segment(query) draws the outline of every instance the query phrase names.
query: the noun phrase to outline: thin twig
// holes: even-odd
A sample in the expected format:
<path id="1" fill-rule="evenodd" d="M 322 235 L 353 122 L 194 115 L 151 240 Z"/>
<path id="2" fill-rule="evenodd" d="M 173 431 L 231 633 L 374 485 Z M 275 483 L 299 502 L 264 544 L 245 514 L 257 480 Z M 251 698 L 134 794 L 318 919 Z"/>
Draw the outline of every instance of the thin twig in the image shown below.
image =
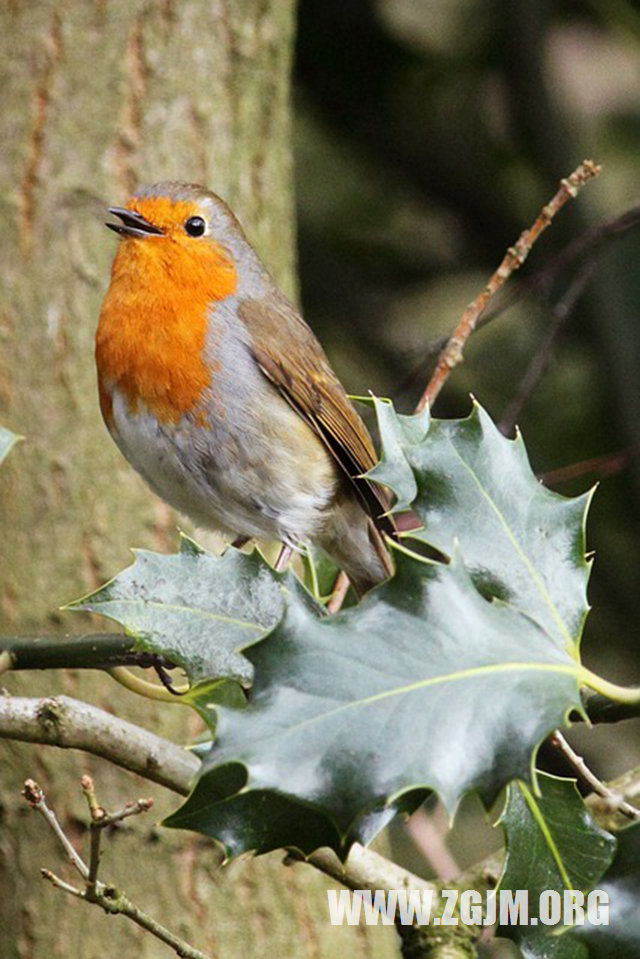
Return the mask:
<path id="1" fill-rule="evenodd" d="M 453 881 L 460 873 L 460 868 L 446 842 L 445 836 L 449 827 L 448 818 L 440 803 L 431 814 L 421 807 L 408 819 L 407 830 L 413 841 L 425 858 L 434 874 L 444 881 Z"/>
<path id="2" fill-rule="evenodd" d="M 197 758 L 172 743 L 103 711 L 66 697 L 55 700 L 24 699 L 20 697 L 0 696 L 0 735 L 14 739 L 47 744 L 67 745 L 100 755 L 127 769 L 133 769 L 144 777 L 161 783 L 182 795 L 188 791 L 190 782 L 199 765 Z M 375 852 L 355 842 L 345 863 L 340 861 L 332 850 L 319 849 L 306 859 L 309 864 L 353 889 L 406 888 L 432 890 L 434 894 L 434 910 L 445 903 L 440 900 L 441 882 L 422 879 Z M 54 704 L 63 708 L 65 735 L 52 740 L 46 727 L 41 724 L 40 715 L 45 707 L 48 712 Z M 630 795 L 639 792 L 640 768 L 630 771 L 613 785 L 617 791 Z M 486 863 L 494 880 L 498 866 L 493 864 L 494 856 L 475 869 L 476 880 L 459 880 L 464 888 L 479 888 L 477 875 L 484 874 Z M 157 754 L 168 767 L 161 771 L 140 761 L 140 754 Z M 108 889 L 107 904 L 100 902 L 101 907 L 113 913 L 114 890 Z M 64 883 L 61 888 L 73 895 L 85 895 Z M 184 955 L 198 959 L 201 954 L 191 952 Z M 147 745 L 143 751 L 140 744 L 145 741 Z M 87 710 L 92 719 L 87 723 Z M 137 916 L 131 918 L 142 925 Z"/>
<path id="3" fill-rule="evenodd" d="M 123 894 L 116 891 L 107 889 L 104 895 L 106 901 L 100 901 L 99 905 L 109 913 L 118 914 L 125 916 L 169 946 L 183 959 L 209 959 L 208 956 L 176 936 L 141 910 Z"/>
<path id="4" fill-rule="evenodd" d="M 126 818 L 140 814 L 149 810 L 153 807 L 154 803 L 153 798 L 141 798 L 128 804 L 120 810 L 113 813 L 106 813 L 97 825 L 101 828 L 105 828 L 111 826 L 120 822 Z"/>
<path id="5" fill-rule="evenodd" d="M 467 306 L 458 325 L 442 350 L 435 369 L 415 409 L 415 413 L 421 412 L 428 405 L 432 405 L 454 367 L 462 361 L 464 346 L 477 325 L 481 315 L 495 295 L 514 271 L 520 268 L 540 235 L 550 224 L 557 213 L 569 199 L 573 198 L 588 181 L 600 173 L 601 167 L 586 159 L 568 178 L 561 180 L 560 186 L 552 200 L 543 208 L 533 225 L 521 234 L 515 245 L 509 248 L 501 264 L 491 277 L 483 291 Z M 349 585 L 342 570 L 335 583 L 327 608 L 331 614 L 339 611 L 344 601 Z M 562 316 L 562 309 L 568 314 L 587 280 L 586 275 L 575 292 L 573 303 L 558 307 L 559 312 L 551 338 L 552 342 L 566 316 Z M 541 370 L 531 369 L 531 380 L 535 375 L 539 379 L 548 361 L 547 354 L 539 351 L 538 362 Z"/>
<path id="6" fill-rule="evenodd" d="M 99 804 L 96 793 L 94 782 L 91 776 L 86 774 L 81 777 L 81 787 L 89 808 L 90 815 L 92 821 L 102 820 L 106 815 L 106 810 Z"/>
<path id="7" fill-rule="evenodd" d="M 612 811 L 617 811 L 632 819 L 640 819 L 640 810 L 625 800 L 623 796 L 615 792 L 597 777 L 587 765 L 583 757 L 577 754 L 560 731 L 556 730 L 551 738 L 551 742 L 557 747 L 583 780 L 595 793 L 604 798 Z"/>
<path id="8" fill-rule="evenodd" d="M 338 574 L 330 597 L 326 605 L 327 611 L 332 614 L 337 613 L 341 608 L 348 591 L 350 583 L 348 575 L 342 569 Z"/>
<path id="9" fill-rule="evenodd" d="M 81 787 L 87 801 L 91 818 L 89 872 L 86 884 L 86 898 L 95 903 L 97 895 L 97 879 L 100 861 L 100 850 L 102 829 L 101 825 L 106 815 L 106 811 L 98 802 L 93 779 L 88 775 L 84 775 L 81 780 Z"/>
<path id="10" fill-rule="evenodd" d="M 72 864 L 84 880 L 88 878 L 89 872 L 87 867 L 64 832 L 55 814 L 47 804 L 41 787 L 32 779 L 26 779 L 22 793 L 28 804 L 42 815 L 56 836 Z"/>
<path id="11" fill-rule="evenodd" d="M 621 214 L 605 219 L 590 227 L 581 234 L 570 241 L 552 258 L 522 283 L 520 294 L 528 295 L 537 290 L 549 288 L 562 271 L 575 262 L 584 263 L 587 259 L 592 260 L 602 251 L 608 248 L 607 244 L 612 239 L 620 237 L 640 225 L 640 203 L 636 203 Z M 497 310 L 484 315 L 482 322 L 483 325 L 510 306 L 515 298 L 519 298 L 519 292 L 506 297 L 506 302 Z"/>
<path id="12" fill-rule="evenodd" d="M 56 887 L 78 898 L 84 898 L 84 894 L 82 890 L 78 889 L 70 884 L 66 882 L 49 870 L 41 867 L 41 873 L 42 877 L 51 882 Z"/>
<path id="13" fill-rule="evenodd" d="M 81 890 L 64 881 L 48 869 L 41 869 L 41 875 L 56 887 L 75 897 L 99 906 L 108 914 L 125 916 L 169 946 L 183 959 L 209 959 L 206 955 L 176 936 L 137 906 L 122 892 L 112 885 L 97 881 L 100 855 L 100 839 L 103 829 L 108 825 L 127 816 L 146 811 L 150 806 L 148 799 L 130 803 L 117 813 L 101 815 L 104 811 L 97 801 L 93 781 L 86 775 L 82 780 L 82 787 L 91 812 L 91 859 L 88 867 L 76 852 L 60 825 L 55 814 L 48 805 L 41 787 L 34 780 L 26 780 L 23 794 L 28 803 L 42 814 L 85 881 L 85 889 Z"/>
<path id="14" fill-rule="evenodd" d="M 602 221 L 571 241 L 557 254 L 508 293 L 506 291 L 499 303 L 493 303 L 478 319 L 475 329 L 483 328 L 504 314 L 517 302 L 550 286 L 564 269 L 570 266 L 574 261 L 583 262 L 587 259 L 593 260 L 603 251 L 608 248 L 607 244 L 611 240 L 623 236 L 640 225 L 640 204 L 636 204 L 621 214 Z M 430 361 L 442 351 L 450 338 L 445 336 L 433 340 L 426 345 L 421 358 L 395 392 L 399 394 L 409 390 L 417 380 L 423 378 L 429 366 Z"/>
<path id="15" fill-rule="evenodd" d="M 0 737 L 77 749 L 97 755 L 150 781 L 156 782 L 181 795 L 188 795 L 201 764 L 194 754 L 161 737 L 98 708 L 66 696 L 43 699 L 0 695 Z M 335 854 L 326 849 L 313 854 L 308 861 L 328 875 L 337 878 L 351 888 L 377 888 L 385 885 L 385 874 L 390 888 L 432 886 L 384 857 L 355 843 L 345 863 L 340 862 Z"/>
<path id="16" fill-rule="evenodd" d="M 89 873 L 86 884 L 86 897 L 88 901 L 97 902 L 99 893 L 98 890 L 98 876 L 101 854 L 101 842 L 102 830 L 91 827 L 90 834 L 90 846 Z"/>
<path id="17" fill-rule="evenodd" d="M 420 412 L 428 405 L 432 405 L 453 369 L 463 358 L 463 351 L 467 341 L 477 325 L 479 318 L 491 300 L 513 272 L 521 267 L 539 236 L 550 224 L 557 213 L 569 199 L 574 198 L 585 184 L 600 173 L 601 167 L 586 159 L 569 177 L 561 180 L 559 189 L 551 200 L 542 210 L 532 226 L 521 234 L 515 245 L 509 248 L 499 267 L 490 278 L 485 288 L 466 308 L 460 321 L 440 355 L 434 372 L 416 408 L 416 412 Z"/>
<path id="18" fill-rule="evenodd" d="M 551 311 L 551 320 L 546 333 L 536 352 L 531 360 L 516 394 L 507 407 L 498 426 L 504 435 L 509 435 L 514 428 L 522 410 L 547 368 L 555 342 L 562 328 L 571 314 L 595 268 L 595 260 L 590 260 L 583 265 L 574 278 L 565 293 Z"/>
<path id="19" fill-rule="evenodd" d="M 546 485 L 552 486 L 593 473 L 600 477 L 613 476 L 628 466 L 629 462 L 636 456 L 640 455 L 640 447 L 632 447 L 597 457 L 591 458 L 539 474 L 538 478 Z"/>

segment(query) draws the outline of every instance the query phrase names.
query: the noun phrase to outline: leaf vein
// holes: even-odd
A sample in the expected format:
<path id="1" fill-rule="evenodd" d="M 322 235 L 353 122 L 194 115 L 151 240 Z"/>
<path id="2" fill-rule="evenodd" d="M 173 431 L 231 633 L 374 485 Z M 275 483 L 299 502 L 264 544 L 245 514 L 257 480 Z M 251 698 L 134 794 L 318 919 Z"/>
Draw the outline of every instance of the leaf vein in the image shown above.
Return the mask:
<path id="1" fill-rule="evenodd" d="M 252 629 L 258 632 L 263 632 L 267 627 L 260 624 L 255 624 L 248 621 L 239 620 L 225 615 L 190 606 L 167 603 L 149 600 L 140 600 L 113 599 L 102 602 L 83 607 L 98 612 L 102 612 L 102 608 L 110 605 L 149 606 L 163 610 L 196 615 L 202 618 L 207 618 L 248 629 Z"/>
<path id="2" fill-rule="evenodd" d="M 478 476 L 464 458 L 449 437 L 450 444 L 455 454 L 498 519 L 515 551 L 528 571 L 543 600 L 548 606 L 552 616 L 557 623 L 561 633 L 565 639 L 568 649 L 572 649 L 573 642 L 571 635 L 554 602 L 538 572 L 519 542 L 498 506 L 482 484 Z"/>

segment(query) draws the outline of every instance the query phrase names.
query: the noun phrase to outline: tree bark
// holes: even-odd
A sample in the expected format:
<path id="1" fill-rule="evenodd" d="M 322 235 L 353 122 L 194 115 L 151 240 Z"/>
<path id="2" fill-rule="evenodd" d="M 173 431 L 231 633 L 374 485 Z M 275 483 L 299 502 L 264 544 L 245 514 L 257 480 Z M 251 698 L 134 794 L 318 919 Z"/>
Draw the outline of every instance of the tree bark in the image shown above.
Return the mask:
<path id="1" fill-rule="evenodd" d="M 92 589 L 129 562 L 129 544 L 171 551 L 176 546 L 175 518 L 146 488 L 115 450 L 98 415 L 92 338 L 116 240 L 102 225 L 107 203 L 121 204 L 136 184 L 174 178 L 205 183 L 229 200 L 267 264 L 289 292 L 294 288 L 289 95 L 294 0 L 36 0 L 7 0 L 0 8 L 4 109 L 0 118 L 0 227 L 2 231 L 0 315 L 0 422 L 26 437 L 0 470 L 0 510 L 3 544 L 0 562 L 1 632 L 23 633 L 87 627 L 87 619 L 58 612 L 57 606 Z M 306 869 L 283 869 L 278 855 L 221 867 L 214 845 L 200 837 L 166 831 L 152 825 L 176 804 L 167 794 L 90 756 L 3 742 L 0 764 L 0 940 L 3 959 L 162 957 L 170 951 L 122 918 L 112 919 L 40 882 L 40 866 L 64 872 L 59 852 L 40 819 L 19 800 L 23 779 L 38 778 L 68 832 L 87 853 L 86 814 L 78 782 L 83 771 L 93 774 L 101 802 L 115 809 L 142 792 L 156 797 L 154 812 L 120 826 L 105 845 L 103 872 L 172 930 L 216 957 L 276 953 L 280 956 L 369 955 L 393 944 L 393 930 L 332 929 L 328 924 L 325 880 Z M 72 694 L 139 723 L 178 743 L 190 738 L 198 726 L 187 710 L 154 706 L 120 690 L 106 676 L 63 672 L 1 677 L 11 692 L 32 695 Z"/>

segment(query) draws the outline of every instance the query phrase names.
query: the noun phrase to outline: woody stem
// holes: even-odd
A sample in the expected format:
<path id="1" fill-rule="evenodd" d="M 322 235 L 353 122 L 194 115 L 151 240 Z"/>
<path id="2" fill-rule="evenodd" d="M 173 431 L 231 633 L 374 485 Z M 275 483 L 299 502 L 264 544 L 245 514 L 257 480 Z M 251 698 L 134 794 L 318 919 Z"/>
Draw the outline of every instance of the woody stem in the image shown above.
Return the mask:
<path id="1" fill-rule="evenodd" d="M 508 249 L 502 261 L 490 278 L 485 288 L 466 308 L 461 319 L 440 354 L 435 370 L 416 407 L 416 413 L 432 405 L 455 366 L 462 362 L 464 346 L 478 324 L 479 318 L 495 295 L 511 275 L 522 266 L 540 235 L 551 223 L 557 213 L 569 199 L 574 198 L 586 183 L 601 173 L 601 167 L 586 159 L 569 177 L 562 180 L 556 193 L 549 203 L 545 205 L 531 227 L 523 232 L 514 245 Z"/>
<path id="2" fill-rule="evenodd" d="M 123 665 L 134 665 L 146 668 L 159 663 L 165 666 L 169 665 L 163 657 L 137 650 L 135 637 L 118 633 L 39 637 L 41 636 L 0 637 L 0 656 L 5 670 L 18 670 L 64 668 L 80 668 L 105 669 Z"/>

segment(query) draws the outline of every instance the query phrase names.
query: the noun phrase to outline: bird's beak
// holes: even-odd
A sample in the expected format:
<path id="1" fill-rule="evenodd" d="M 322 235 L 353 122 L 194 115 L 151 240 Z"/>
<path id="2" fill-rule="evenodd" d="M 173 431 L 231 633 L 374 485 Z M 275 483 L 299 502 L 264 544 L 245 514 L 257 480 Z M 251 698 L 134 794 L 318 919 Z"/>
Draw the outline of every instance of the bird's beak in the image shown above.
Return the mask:
<path id="1" fill-rule="evenodd" d="M 123 223 L 105 223 L 106 226 L 122 236 L 143 237 L 163 235 L 163 231 L 156 227 L 140 214 L 136 212 L 125 208 L 115 207 L 109 207 L 108 212 L 120 218 Z"/>

